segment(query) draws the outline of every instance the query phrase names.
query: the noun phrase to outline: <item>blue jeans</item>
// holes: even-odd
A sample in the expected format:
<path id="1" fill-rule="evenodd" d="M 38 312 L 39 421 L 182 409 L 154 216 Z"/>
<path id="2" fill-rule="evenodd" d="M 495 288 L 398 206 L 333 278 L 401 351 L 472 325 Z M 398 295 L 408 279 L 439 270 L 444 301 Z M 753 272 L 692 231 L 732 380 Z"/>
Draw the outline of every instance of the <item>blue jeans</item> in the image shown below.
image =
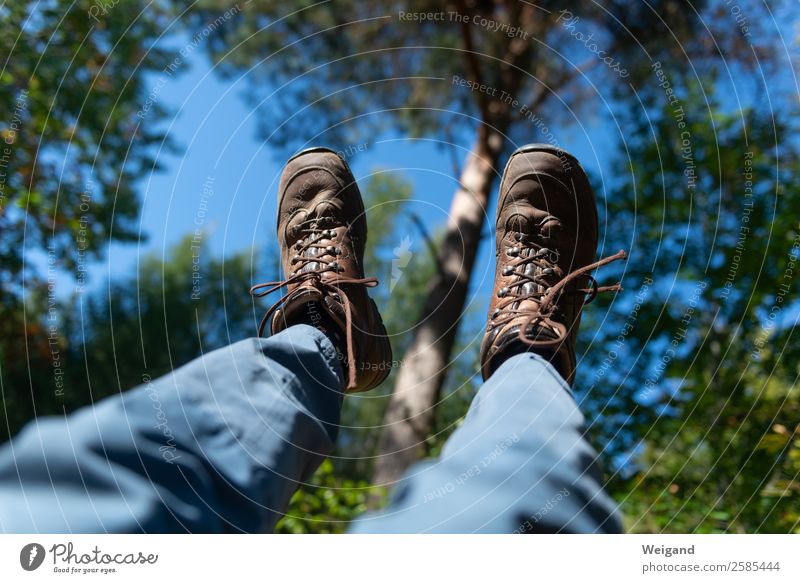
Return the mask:
<path id="1" fill-rule="evenodd" d="M 267 339 L 252 339 L 212 352 L 157 380 L 143 379 L 144 384 L 64 417 L 32 420 L 19 435 L 0 449 L 0 532 L 271 532 L 298 486 L 308 479 L 335 444 L 343 395 L 344 375 L 330 340 L 311 326 L 298 325 Z M 550 365 L 532 353 L 510 357 L 479 391 L 462 426 L 451 436 L 439 460 L 419 463 L 400 481 L 390 505 L 382 512 L 362 517 L 352 527 L 353 532 L 617 532 L 621 529 L 614 505 L 604 492 L 596 455 L 584 438 L 584 423 L 566 384 Z"/>

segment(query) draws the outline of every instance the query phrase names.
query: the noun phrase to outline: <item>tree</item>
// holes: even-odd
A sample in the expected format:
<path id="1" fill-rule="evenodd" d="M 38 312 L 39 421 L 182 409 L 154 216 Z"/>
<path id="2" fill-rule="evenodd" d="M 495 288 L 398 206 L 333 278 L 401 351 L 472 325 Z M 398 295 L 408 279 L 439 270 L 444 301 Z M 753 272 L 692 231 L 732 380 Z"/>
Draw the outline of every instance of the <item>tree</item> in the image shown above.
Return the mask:
<path id="1" fill-rule="evenodd" d="M 20 420 L 40 410 L 48 412 L 65 403 L 63 353 L 65 341 L 58 301 L 62 296 L 62 284 L 84 286 L 89 263 L 100 256 L 110 241 L 137 241 L 140 203 L 134 188 L 138 177 L 156 168 L 149 147 L 164 137 L 157 128 L 165 112 L 157 101 L 149 104 L 145 124 L 141 115 L 147 101 L 146 75 L 164 68 L 173 55 L 153 44 L 168 23 L 163 4 L 132 1 L 101 9 L 102 2 L 61 0 L 49 2 L 17 1 L 0 5 L 0 258 L 0 380 L 7 431 L 12 432 Z"/>
<path id="2" fill-rule="evenodd" d="M 142 123 L 146 94 L 145 75 L 164 68 L 172 54 L 152 45 L 166 23 L 166 12 L 156 4 L 145 8 L 145 2 L 126 2 L 92 18 L 94 3 L 87 0 L 79 2 L 20 2 L 4 4 L 0 24 L 3 64 L 0 74 L 0 134 L 3 138 L 2 174 L 0 185 L 1 274 L 5 292 L 19 294 L 23 250 L 34 249 L 52 253 L 58 265 L 82 277 L 87 262 L 99 256 L 108 241 L 138 241 L 139 201 L 133 188 L 142 173 L 156 168 L 148 147 L 165 137 L 156 129 L 165 112 L 156 101 L 147 112 L 147 123 Z"/>
<path id="3" fill-rule="evenodd" d="M 682 2 L 664 0 L 632 6 L 626 2 L 613 2 L 606 7 L 574 3 L 461 0 L 444 4 L 418 0 L 394 3 L 390 9 L 380 3 L 340 1 L 287 8 L 281 2 L 265 1 L 246 6 L 241 17 L 220 28 L 210 48 L 221 70 L 230 74 L 247 70 L 252 86 L 251 102 L 261 111 L 265 140 L 287 150 L 312 141 L 346 145 L 392 126 L 408 136 L 438 139 L 465 162 L 456 171 L 457 186 L 437 251 L 439 269 L 431 280 L 395 380 L 393 395 L 386 413 L 375 482 L 391 483 L 422 454 L 449 365 L 491 194 L 503 156 L 519 144 L 538 140 L 557 145 L 556 123 L 566 126 L 584 109 L 599 82 L 615 87 L 613 93 L 635 99 L 634 87 L 653 85 L 649 63 L 689 58 L 718 59 L 717 48 L 699 34 L 705 23 Z M 219 0 L 200 1 L 199 19 L 205 19 L 228 4 Z M 750 49 L 732 44 L 726 59 L 750 53 Z M 722 39 L 739 34 L 734 26 Z M 692 8 L 702 11 L 702 1 Z"/>
<path id="4" fill-rule="evenodd" d="M 384 284 L 374 290 L 395 355 L 404 355 L 411 339 L 408 329 L 415 323 L 408 317 L 418 310 L 419 303 L 438 269 L 436 249 L 441 240 L 441 232 L 429 233 L 419 217 L 412 211 L 414 200 L 410 183 L 397 174 L 378 171 L 366 181 L 363 188 L 369 231 L 365 261 L 366 272 L 377 275 Z M 385 384 L 367 395 L 355 395 L 345 400 L 339 442 L 334 453 L 336 470 L 342 475 L 368 482 L 371 478 L 379 451 L 379 440 L 383 414 L 389 401 L 397 370 L 396 366 Z M 463 417 L 475 391 L 476 352 L 470 342 L 481 325 L 483 315 L 468 314 L 459 331 L 455 352 L 458 356 L 452 359 L 450 370 L 430 433 L 426 438 L 426 448 L 434 455 Z M 370 492 L 370 506 L 378 506 L 385 501 L 385 489 L 378 488 Z"/>
<path id="5" fill-rule="evenodd" d="M 32 389 L 36 415 L 61 414 L 139 385 L 147 378 L 157 378 L 203 354 L 246 337 L 253 324 L 253 305 L 245 292 L 250 285 L 253 260 L 249 252 L 240 252 L 226 258 L 215 257 L 204 243 L 197 241 L 194 234 L 183 238 L 169 249 L 164 259 L 151 255 L 143 257 L 138 269 L 86 294 L 75 294 L 67 300 L 58 300 L 55 309 L 60 315 L 57 347 L 62 393 L 56 396 L 51 389 L 53 378 L 49 352 L 41 356 L 34 353 L 27 363 L 33 374 Z M 18 393 L 9 391 L 3 398 L 9 438 L 30 418 L 32 412 Z M 274 276 L 274 261 L 266 264 L 266 278 Z M 35 326 L 48 326 L 44 316 L 30 323 Z M 200 273 L 202 279 L 194 278 L 194 273 Z"/>
<path id="6" fill-rule="evenodd" d="M 800 455 L 800 394 L 797 389 L 799 339 L 796 330 L 800 281 L 794 270 L 800 257 L 800 190 L 794 177 L 800 169 L 800 150 L 790 137 L 796 133 L 796 106 L 776 98 L 770 112 L 745 102 L 742 110 L 723 105 L 706 84 L 671 71 L 681 106 L 665 101 L 648 119 L 635 107 L 625 116 L 627 156 L 621 156 L 611 174 L 622 178 L 609 185 L 604 205 L 617 228 L 607 233 L 610 245 L 630 245 L 631 257 L 624 269 L 628 299 L 598 298 L 601 309 L 585 323 L 591 332 L 583 337 L 593 345 L 580 369 L 583 403 L 593 420 L 593 430 L 613 468 L 610 488 L 622 504 L 630 530 L 648 532 L 794 532 L 800 524 Z"/>
<path id="7" fill-rule="evenodd" d="M 192 235 L 187 235 L 171 247 L 163 259 L 151 254 L 144 257 L 137 270 L 117 281 L 109 281 L 107 287 L 86 298 L 75 296 L 71 307 L 64 311 L 72 316 L 65 323 L 71 340 L 67 360 L 75 364 L 85 361 L 86 367 L 73 380 L 82 405 L 107 395 L 120 392 L 142 383 L 145 377 L 153 378 L 166 374 L 203 354 L 245 338 L 252 329 L 254 318 L 252 302 L 245 292 L 250 284 L 253 259 L 246 250 L 225 258 L 214 257 L 207 245 Z"/>

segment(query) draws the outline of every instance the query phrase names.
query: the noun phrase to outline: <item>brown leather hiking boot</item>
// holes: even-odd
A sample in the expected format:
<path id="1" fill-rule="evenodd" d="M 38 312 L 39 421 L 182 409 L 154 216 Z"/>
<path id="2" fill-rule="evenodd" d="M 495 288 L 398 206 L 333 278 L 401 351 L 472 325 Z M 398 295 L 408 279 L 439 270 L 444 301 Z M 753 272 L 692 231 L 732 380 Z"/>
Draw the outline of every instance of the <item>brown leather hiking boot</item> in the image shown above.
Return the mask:
<path id="1" fill-rule="evenodd" d="M 276 334 L 293 323 L 318 321 L 322 317 L 330 318 L 344 337 L 348 392 L 366 391 L 375 387 L 387 377 L 391 368 L 391 347 L 380 316 L 366 289 L 378 284 L 377 278 L 364 278 L 363 261 L 367 232 L 364 206 L 357 184 L 346 162 L 334 152 L 325 148 L 312 148 L 296 155 L 288 161 L 282 173 L 279 190 L 277 229 L 285 281 L 262 283 L 251 288 L 251 294 L 260 297 L 286 287 L 286 293 L 264 316 L 259 331 L 260 335 L 272 315 L 272 333 Z"/>
<path id="2" fill-rule="evenodd" d="M 512 154 L 504 172 L 499 191 L 496 227 L 496 271 L 494 292 L 490 303 L 487 329 L 481 348 L 482 375 L 486 380 L 505 358 L 519 352 L 534 351 L 548 358 L 571 385 L 576 367 L 575 343 L 583 305 L 593 299 L 598 292 L 621 290 L 620 284 L 600 288 L 590 273 L 596 268 L 627 256 L 623 251 L 597 262 L 593 262 L 598 242 L 598 220 L 594 195 L 585 173 L 575 158 L 562 150 L 548 145 L 534 144 L 521 148 Z"/>

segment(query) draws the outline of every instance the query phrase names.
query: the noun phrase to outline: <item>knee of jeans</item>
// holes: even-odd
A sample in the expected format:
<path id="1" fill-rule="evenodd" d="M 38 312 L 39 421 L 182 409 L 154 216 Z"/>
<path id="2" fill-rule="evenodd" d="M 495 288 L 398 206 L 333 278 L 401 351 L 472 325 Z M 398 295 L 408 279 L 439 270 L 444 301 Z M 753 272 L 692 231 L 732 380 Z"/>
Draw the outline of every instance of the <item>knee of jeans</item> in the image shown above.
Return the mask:
<path id="1" fill-rule="evenodd" d="M 332 343 L 322 332 L 308 325 L 294 325 L 276 335 L 266 339 L 261 338 L 253 339 L 256 343 L 256 349 L 263 355 L 262 366 L 269 368 L 270 362 L 278 365 L 302 382 L 322 385 L 335 390 L 344 386 L 344 375 L 341 362 Z"/>
<path id="2" fill-rule="evenodd" d="M 78 477 L 77 462 L 87 457 L 86 453 L 94 449 L 97 442 L 97 430 L 91 431 L 87 423 L 68 428 L 63 419 L 49 417 L 30 421 L 13 440 L 14 448 L 13 455 L 8 449 L 5 453 L 13 456 L 11 463 L 21 477 L 23 489 L 26 481 L 30 484 L 44 482 L 51 483 L 53 473 Z"/>

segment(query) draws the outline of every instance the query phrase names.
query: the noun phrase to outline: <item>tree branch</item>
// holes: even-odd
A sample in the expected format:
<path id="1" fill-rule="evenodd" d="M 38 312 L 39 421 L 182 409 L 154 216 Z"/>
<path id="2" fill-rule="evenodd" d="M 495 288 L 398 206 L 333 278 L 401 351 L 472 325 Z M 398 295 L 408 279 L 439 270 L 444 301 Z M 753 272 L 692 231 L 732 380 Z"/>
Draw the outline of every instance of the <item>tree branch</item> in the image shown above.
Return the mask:
<path id="1" fill-rule="evenodd" d="M 459 156 L 452 137 L 452 123 L 448 123 L 444 128 L 444 131 L 448 146 L 448 150 L 451 156 L 451 162 L 453 171 L 453 175 L 456 180 L 458 180 L 461 174 L 461 169 Z"/>
<path id="2" fill-rule="evenodd" d="M 462 19 L 461 26 L 462 38 L 464 46 L 465 69 L 469 80 L 478 86 L 482 85 L 482 77 L 479 64 L 476 58 L 472 37 L 470 24 L 468 20 Z M 490 114 L 485 94 L 477 90 L 477 97 L 478 105 L 482 120 L 484 124 L 488 123 Z M 462 15 L 467 15 L 469 11 L 465 0 L 458 0 L 458 5 Z"/>
<path id="3" fill-rule="evenodd" d="M 445 271 L 435 244 L 429 234 L 423 222 L 419 216 L 413 212 L 409 214 L 412 221 L 418 229 L 435 263 L 439 277 L 443 278 L 445 274 Z"/>

